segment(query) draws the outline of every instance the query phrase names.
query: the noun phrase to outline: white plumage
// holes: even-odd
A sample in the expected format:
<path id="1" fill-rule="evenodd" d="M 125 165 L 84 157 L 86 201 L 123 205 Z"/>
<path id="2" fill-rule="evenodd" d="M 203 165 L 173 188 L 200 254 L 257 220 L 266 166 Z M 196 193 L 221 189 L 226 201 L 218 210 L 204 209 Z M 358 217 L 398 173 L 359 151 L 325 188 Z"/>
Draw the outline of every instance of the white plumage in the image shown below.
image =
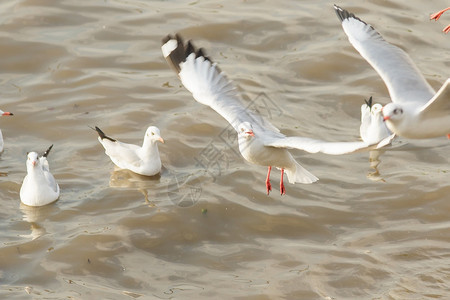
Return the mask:
<path id="1" fill-rule="evenodd" d="M 24 179 L 20 191 L 20 198 L 23 203 L 29 206 L 41 206 L 46 205 L 55 201 L 59 198 L 60 192 L 59 186 L 50 171 L 47 157 L 53 146 L 52 144 L 42 156 L 40 156 L 35 152 L 29 152 L 27 156 L 26 167 L 27 165 L 27 174 Z"/>
<path id="2" fill-rule="evenodd" d="M 146 131 L 142 147 L 132 144 L 124 143 L 111 138 L 107 136 L 96 126 L 95 129 L 99 135 L 98 139 L 105 149 L 105 153 L 109 156 L 113 163 L 120 168 L 129 170 L 138 174 L 148 176 L 153 176 L 157 174 L 161 171 L 162 164 L 161 163 L 159 151 L 156 142 L 159 141 L 164 143 L 164 141 L 160 135 L 160 130 L 154 126 L 150 126 Z"/>
<path id="3" fill-rule="evenodd" d="M 372 97 L 367 101 L 361 107 L 361 118 L 360 135 L 363 141 L 369 144 L 374 144 L 379 143 L 385 140 L 388 145 L 394 137 L 390 131 L 387 127 L 383 119 L 382 110 L 382 105 L 378 103 L 372 104 Z M 381 144 L 377 146 L 380 148 Z"/>
<path id="4" fill-rule="evenodd" d="M 2 152 L 4 148 L 4 144 L 2 132 L 0 129 L 0 152 Z M 1 110 L 0 111 L 0 116 L 9 116 L 13 115 L 13 114 L 9 112 L 5 112 Z"/>
<path id="5" fill-rule="evenodd" d="M 341 21 L 343 29 L 352 45 L 380 75 L 387 87 L 392 101 L 383 108 L 382 112 L 388 128 L 397 135 L 414 139 L 420 139 L 444 136 L 450 133 L 450 78 L 447 79 L 437 93 L 428 83 L 408 55 L 401 49 L 385 41 L 375 29 L 351 13 L 335 5 L 334 7 L 337 15 Z"/>
<path id="6" fill-rule="evenodd" d="M 196 49 L 191 42 L 184 43 L 179 34 L 174 37 L 169 35 L 163 41 L 162 52 L 169 64 L 177 73 L 186 89 L 190 91 L 196 101 L 210 107 L 227 120 L 238 133 L 239 146 L 242 156 L 248 161 L 255 164 L 268 166 L 269 168 L 266 182 L 267 192 L 271 189 L 269 178 L 271 166 L 280 168 L 282 172 L 280 187 L 281 194 L 284 194 L 283 177 L 283 172 L 286 171 L 290 183 L 312 183 L 319 179 L 298 164 L 287 150 L 289 148 L 294 148 L 313 153 L 319 152 L 336 155 L 343 154 L 376 147 L 376 145 L 370 145 L 362 141 L 354 142 L 327 142 L 315 139 L 303 137 L 287 137 L 266 119 L 246 109 L 242 102 L 234 85 L 217 66 L 204 53 L 202 49 Z"/>

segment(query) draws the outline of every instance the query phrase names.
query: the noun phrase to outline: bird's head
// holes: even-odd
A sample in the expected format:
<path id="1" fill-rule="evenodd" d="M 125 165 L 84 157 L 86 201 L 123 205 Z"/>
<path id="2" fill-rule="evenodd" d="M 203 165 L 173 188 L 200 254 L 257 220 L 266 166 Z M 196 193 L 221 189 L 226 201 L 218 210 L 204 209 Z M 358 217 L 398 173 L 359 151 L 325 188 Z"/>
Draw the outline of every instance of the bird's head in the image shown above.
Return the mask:
<path id="1" fill-rule="evenodd" d="M 245 137 L 248 138 L 256 136 L 254 134 L 252 125 L 248 122 L 244 122 L 239 125 L 239 133 L 238 131 L 239 136 Z"/>
<path id="2" fill-rule="evenodd" d="M 34 152 L 29 152 L 27 155 L 27 165 L 29 165 L 33 167 L 37 166 L 39 162 L 39 158 L 38 153 Z"/>
<path id="3" fill-rule="evenodd" d="M 403 119 L 404 114 L 403 116 L 404 111 L 402 107 L 400 105 L 393 103 L 389 103 L 382 108 L 383 118 L 384 121 L 389 121 L 393 123 L 396 123 Z"/>
<path id="4" fill-rule="evenodd" d="M 149 137 L 151 141 L 159 141 L 162 143 L 164 143 L 164 141 L 160 134 L 160 129 L 154 126 L 149 126 L 146 132 L 146 136 L 148 139 Z"/>
<path id="5" fill-rule="evenodd" d="M 381 114 L 383 108 L 381 104 L 377 103 L 375 104 L 373 104 L 371 108 L 371 114 L 375 116 Z"/>

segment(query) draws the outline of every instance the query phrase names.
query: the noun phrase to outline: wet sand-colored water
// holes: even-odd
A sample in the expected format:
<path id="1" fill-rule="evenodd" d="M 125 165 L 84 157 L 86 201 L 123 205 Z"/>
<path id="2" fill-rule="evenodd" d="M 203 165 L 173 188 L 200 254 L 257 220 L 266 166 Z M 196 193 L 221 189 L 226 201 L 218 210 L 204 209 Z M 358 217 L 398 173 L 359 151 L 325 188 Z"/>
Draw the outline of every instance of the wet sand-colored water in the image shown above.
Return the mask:
<path id="1" fill-rule="evenodd" d="M 349 43 L 329 1 L 78 1 L 14 0 L 0 3 L 0 108 L 16 115 L 0 119 L 6 148 L 0 157 L 0 298 L 7 299 L 229 299 L 445 299 L 450 297 L 450 187 L 449 142 L 445 137 L 419 141 L 399 139 L 383 153 L 360 153 L 342 156 L 315 155 L 293 150 L 294 157 L 320 180 L 312 185 L 286 184 L 287 195 L 280 197 L 278 188 L 279 172 L 273 172 L 271 196 L 265 194 L 266 167 L 247 164 L 237 152 L 236 138 L 226 121 L 209 108 L 195 102 L 162 57 L 160 46 L 164 35 L 179 32 L 202 48 L 241 89 L 245 103 L 256 108 L 284 133 L 338 141 L 356 140 L 359 136 L 360 105 L 371 96 L 383 105 L 390 100 L 382 80 Z M 375 27 L 389 41 L 406 50 L 435 90 L 450 76 L 450 37 L 440 32 L 450 20 L 445 13 L 437 23 L 428 21 L 429 14 L 449 6 L 445 1 L 412 1 L 402 5 L 396 1 L 349 1 L 338 3 Z M 166 143 L 159 146 L 164 167 L 159 177 L 145 177 L 114 168 L 90 127 L 96 125 L 117 139 L 140 144 L 147 126 L 157 124 Z M 25 159 L 27 151 L 43 151 L 54 143 L 49 165 L 63 192 L 56 203 L 36 209 L 20 205 L 19 189 L 26 172 Z"/>

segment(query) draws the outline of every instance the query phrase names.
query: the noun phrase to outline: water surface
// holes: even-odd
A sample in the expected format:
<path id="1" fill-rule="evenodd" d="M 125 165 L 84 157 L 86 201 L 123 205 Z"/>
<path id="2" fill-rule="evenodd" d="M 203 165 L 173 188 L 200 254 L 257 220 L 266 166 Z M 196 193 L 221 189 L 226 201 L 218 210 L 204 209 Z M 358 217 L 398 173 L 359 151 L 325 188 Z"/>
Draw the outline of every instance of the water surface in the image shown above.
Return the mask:
<path id="1" fill-rule="evenodd" d="M 57 299 L 160 299 L 215 298 L 276 299 L 441 299 L 450 298 L 449 143 L 445 138 L 419 141 L 400 139 L 370 164 L 368 152 L 336 157 L 292 151 L 295 158 L 321 180 L 311 185 L 286 185 L 287 195 L 280 197 L 278 188 L 279 172 L 272 172 L 273 194 L 266 196 L 264 182 L 266 168 L 247 164 L 236 152 L 236 141 L 227 123 L 212 110 L 195 102 L 163 59 L 159 45 L 166 34 L 179 32 L 205 49 L 244 93 L 244 102 L 256 107 L 287 135 L 299 135 L 337 141 L 358 140 L 360 106 L 368 96 L 384 104 L 390 100 L 382 80 L 349 44 L 329 1 L 78 1 L 14 0 L 0 3 L 0 62 L 1 110 L 14 112 L 16 116 L 0 119 L 6 148 L 0 157 L 0 199 L 0 296 L 9 299 Z M 440 31 L 449 23 L 450 15 L 444 14 L 439 22 L 428 22 L 428 14 L 447 7 L 447 1 L 411 1 L 404 5 L 393 1 L 349 1 L 338 3 L 374 26 L 387 40 L 407 51 L 433 87 L 437 90 L 449 75 L 450 60 L 449 37 Z M 114 168 L 90 127 L 96 125 L 117 139 L 140 144 L 148 125 L 158 125 L 166 142 L 160 149 L 164 168 L 160 176 L 147 178 Z M 34 209 L 19 204 L 19 189 L 26 171 L 25 158 L 28 151 L 43 151 L 51 144 L 55 145 L 49 159 L 51 168 L 62 189 L 61 199 L 52 205 Z"/>

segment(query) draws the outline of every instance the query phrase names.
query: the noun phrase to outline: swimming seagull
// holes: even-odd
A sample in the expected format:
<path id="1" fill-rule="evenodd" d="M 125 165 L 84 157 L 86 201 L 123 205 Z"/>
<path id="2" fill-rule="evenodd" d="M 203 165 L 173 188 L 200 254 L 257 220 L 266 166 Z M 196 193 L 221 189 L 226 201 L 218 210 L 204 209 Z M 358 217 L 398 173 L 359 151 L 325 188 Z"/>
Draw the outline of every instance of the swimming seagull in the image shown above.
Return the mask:
<path id="1" fill-rule="evenodd" d="M 0 152 L 2 152 L 4 148 L 4 144 L 2 132 L 0 129 Z M 14 113 L 7 112 L 3 112 L 5 111 L 0 110 L 0 116 L 12 116 L 13 114 Z"/>
<path id="2" fill-rule="evenodd" d="M 161 171 L 161 163 L 159 151 L 156 142 L 159 141 L 164 144 L 164 141 L 160 134 L 160 130 L 154 126 L 150 126 L 146 131 L 142 147 L 136 145 L 124 143 L 116 140 L 110 137 L 106 136 L 102 130 L 96 126 L 94 130 L 99 134 L 98 139 L 105 149 L 105 152 L 110 158 L 114 164 L 123 169 L 127 169 L 138 174 L 148 176 L 153 176 L 157 174 Z"/>
<path id="3" fill-rule="evenodd" d="M 450 10 L 450 7 L 447 8 L 442 10 L 437 12 L 438 13 L 433 14 L 430 16 L 430 20 L 431 20 L 435 19 L 433 20 L 437 21 L 445 11 Z M 449 25 L 445 27 L 442 31 L 445 33 L 449 33 L 450 31 L 450 25 Z"/>
<path id="4" fill-rule="evenodd" d="M 46 205 L 55 201 L 59 198 L 60 192 L 60 188 L 52 174 L 50 172 L 47 157 L 53 146 L 52 144 L 44 153 L 41 157 L 35 152 L 29 152 L 27 155 L 26 167 L 27 165 L 27 174 L 24 179 L 20 191 L 20 198 L 23 203 L 29 206 L 41 206 Z"/>
<path id="5" fill-rule="evenodd" d="M 365 103 L 361 107 L 361 118 L 360 135 L 363 141 L 369 144 L 376 144 L 384 140 L 386 141 L 386 144 L 390 143 L 394 136 L 392 138 L 386 139 L 392 135 L 391 131 L 387 128 L 383 119 L 382 110 L 382 105 L 378 103 L 373 104 L 373 100 L 370 96 L 369 100 L 365 100 Z M 382 148 L 379 144 L 377 148 Z"/>
<path id="6" fill-rule="evenodd" d="M 240 153 L 248 161 L 254 164 L 268 166 L 268 171 L 266 181 L 266 190 L 268 195 L 271 190 L 271 186 L 269 178 L 272 166 L 281 169 L 280 194 L 285 194 L 285 189 L 283 181 L 283 175 L 286 171 L 289 183 L 303 183 L 307 184 L 315 182 L 319 179 L 298 164 L 286 148 L 300 149 L 312 153 L 320 152 L 335 155 L 344 154 L 367 149 L 370 145 L 362 141 L 356 142 L 326 142 L 315 139 L 303 137 L 287 137 L 268 121 L 262 117 L 246 109 L 242 103 L 234 85 L 219 68 L 216 63 L 212 62 L 205 54 L 203 49 L 196 49 L 189 40 L 186 44 L 178 34 L 174 36 L 168 35 L 162 40 L 162 52 L 170 66 L 175 70 L 184 86 L 191 92 L 195 100 L 205 105 L 209 106 L 227 120 L 238 133 L 238 141 Z"/>
<path id="7" fill-rule="evenodd" d="M 336 13 L 342 23 L 343 28 L 354 48 L 361 54 L 383 79 L 388 89 L 392 102 L 384 106 L 382 112 L 388 128 L 397 135 L 413 139 L 423 139 L 449 135 L 450 131 L 450 79 L 449 77 L 437 93 L 428 83 L 407 54 L 399 48 L 385 41 L 382 37 L 373 27 L 346 10 L 334 5 Z"/>

